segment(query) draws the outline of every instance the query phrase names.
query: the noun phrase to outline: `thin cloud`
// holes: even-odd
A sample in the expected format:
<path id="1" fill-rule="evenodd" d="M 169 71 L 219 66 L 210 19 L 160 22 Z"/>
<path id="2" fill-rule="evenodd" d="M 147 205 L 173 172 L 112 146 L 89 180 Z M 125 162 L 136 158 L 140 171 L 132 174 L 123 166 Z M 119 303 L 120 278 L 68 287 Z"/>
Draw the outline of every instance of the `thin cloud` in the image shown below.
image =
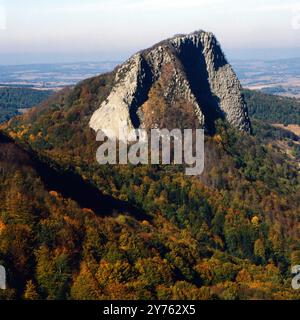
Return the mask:
<path id="1" fill-rule="evenodd" d="M 199 9 L 203 10 L 213 8 L 219 8 L 230 9 L 230 11 L 247 12 L 282 12 L 298 10 L 300 9 L 300 5 L 298 1 L 279 4 L 271 3 L 273 4 L 259 4 L 256 2 L 247 2 L 241 5 L 240 6 L 238 0 L 226 0 L 228 1 L 220 0 L 100 0 L 96 1 L 86 1 L 83 3 L 64 4 L 56 5 L 55 3 L 46 5 L 41 2 L 39 6 L 31 7 L 30 12 L 33 14 L 87 14 L 100 13 L 115 10 L 154 10 L 156 11 L 170 9 Z M 24 10 L 28 7 L 25 3 L 24 6 L 20 5 L 19 10 Z"/>
<path id="2" fill-rule="evenodd" d="M 298 3 L 284 3 L 286 4 L 271 5 L 267 5 L 259 6 L 256 8 L 252 8 L 251 11 L 256 12 L 290 12 L 296 10 L 300 10 L 300 4 Z"/>
<path id="3" fill-rule="evenodd" d="M 0 30 L 4 30 L 6 29 L 6 25 L 7 15 L 5 7 L 0 4 Z"/>
<path id="4" fill-rule="evenodd" d="M 138 9 L 142 9 L 146 10 L 153 9 L 160 10 L 160 9 L 189 8 L 206 8 L 224 4 L 224 1 L 220 0 L 184 0 L 186 1 L 178 0 L 137 0 L 139 1 L 131 0 L 109 0 L 111 1 L 105 0 L 96 3 L 88 2 L 81 4 L 64 5 L 56 6 L 52 5 L 47 7 L 43 6 L 33 9 L 32 13 L 37 14 L 48 14 L 52 13 L 59 14 L 68 14 L 77 13 L 81 14 L 88 13 L 96 13 L 119 9 L 132 9 L 130 10 Z"/>
<path id="5" fill-rule="evenodd" d="M 130 7 L 132 7 L 147 8 L 152 7 L 160 9 L 161 8 L 182 8 L 197 7 L 202 8 L 206 7 L 210 7 L 217 4 L 221 4 L 225 2 L 221 0 L 184 0 L 186 1 L 178 0 L 141 0 L 139 1 L 128 1 L 126 5 Z"/>

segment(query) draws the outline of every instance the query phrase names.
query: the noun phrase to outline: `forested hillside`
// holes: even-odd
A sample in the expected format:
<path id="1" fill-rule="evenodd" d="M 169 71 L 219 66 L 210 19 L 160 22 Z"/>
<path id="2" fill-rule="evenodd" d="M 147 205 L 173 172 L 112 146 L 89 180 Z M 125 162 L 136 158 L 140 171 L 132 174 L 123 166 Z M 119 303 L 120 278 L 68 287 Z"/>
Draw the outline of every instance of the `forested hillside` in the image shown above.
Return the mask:
<path id="1" fill-rule="evenodd" d="M 261 143 L 266 144 L 273 145 L 273 147 L 286 154 L 297 166 L 300 161 L 300 136 L 290 130 L 287 125 L 300 125 L 300 101 L 299 99 L 276 96 L 266 94 L 256 91 L 244 90 L 244 96 L 249 110 L 249 114 L 252 120 L 253 130 L 254 135 L 258 138 Z M 282 127 L 275 126 L 274 124 L 282 124 Z"/>
<path id="2" fill-rule="evenodd" d="M 246 103 L 248 107 L 250 117 L 261 120 L 266 121 L 270 123 L 293 124 L 300 125 L 300 99 L 284 97 L 262 93 L 258 91 L 244 90 L 244 95 Z"/>
<path id="3" fill-rule="evenodd" d="M 18 114 L 18 109 L 25 109 L 39 104 L 47 98 L 52 92 L 48 91 L 44 91 L 25 88 L 18 88 L 8 87 L 6 88 L 0 88 L 0 123 L 9 119 L 14 116 Z"/>
<path id="4" fill-rule="evenodd" d="M 291 265 L 300 264 L 299 220 L 300 216 L 299 176 L 295 165 L 284 155 L 266 143 L 256 130 L 254 136 L 239 132 L 221 120 L 216 123 L 216 135 L 206 137 L 205 173 L 199 177 L 185 177 L 183 168 L 175 166 L 99 166 L 95 158 L 98 145 L 88 123 L 91 115 L 110 92 L 113 74 L 106 74 L 86 81 L 53 97 L 50 102 L 2 126 L 2 131 L 13 140 L 2 138 L 0 164 L 2 168 L 0 198 L 0 262 L 8 267 L 10 291 L 2 298 L 84 299 L 299 299 L 299 292 L 291 289 Z M 47 167 L 54 169 L 79 190 L 96 188 L 103 199 L 95 207 L 93 202 L 83 205 L 77 195 L 50 181 Z M 112 208 L 107 207 L 106 196 L 111 197 Z M 39 162 L 46 166 L 42 171 Z"/>

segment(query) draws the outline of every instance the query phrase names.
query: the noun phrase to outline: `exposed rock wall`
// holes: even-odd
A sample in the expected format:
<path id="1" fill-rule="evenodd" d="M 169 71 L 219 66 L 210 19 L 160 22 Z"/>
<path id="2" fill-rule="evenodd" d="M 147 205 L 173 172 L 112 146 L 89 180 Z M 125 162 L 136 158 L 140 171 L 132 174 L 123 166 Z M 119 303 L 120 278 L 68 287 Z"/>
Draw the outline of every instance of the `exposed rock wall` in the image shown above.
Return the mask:
<path id="1" fill-rule="evenodd" d="M 171 103 L 179 99 L 193 105 L 194 111 L 199 120 L 200 125 L 210 131 L 214 129 L 214 122 L 219 116 L 227 119 L 229 123 L 241 130 L 250 131 L 250 123 L 241 92 L 241 85 L 231 66 L 227 61 L 214 35 L 203 31 L 199 31 L 188 35 L 178 35 L 134 55 L 118 69 L 115 80 L 115 84 L 108 98 L 93 115 L 90 121 L 90 127 L 96 131 L 110 129 L 117 137 L 120 129 L 124 131 L 143 126 L 143 114 L 140 107 L 147 101 L 149 91 L 155 82 L 167 72 L 169 80 L 163 89 L 165 98 Z"/>

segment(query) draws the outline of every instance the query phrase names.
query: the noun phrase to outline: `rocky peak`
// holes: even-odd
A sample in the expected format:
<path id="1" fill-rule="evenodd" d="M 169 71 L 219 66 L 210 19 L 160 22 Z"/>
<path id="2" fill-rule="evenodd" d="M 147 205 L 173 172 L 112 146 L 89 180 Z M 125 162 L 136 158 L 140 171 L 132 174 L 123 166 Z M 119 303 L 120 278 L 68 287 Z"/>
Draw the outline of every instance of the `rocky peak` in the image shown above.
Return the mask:
<path id="1" fill-rule="evenodd" d="M 227 61 L 218 42 L 212 33 L 198 31 L 187 35 L 177 35 L 161 42 L 148 49 L 138 52 L 117 69 L 114 85 L 109 96 L 94 113 L 90 121 L 90 125 L 95 131 L 109 129 L 118 134 L 120 128 L 124 129 L 164 127 L 180 127 L 191 128 L 195 126 L 203 127 L 209 132 L 214 133 L 214 123 L 217 118 L 224 118 L 232 125 L 243 131 L 250 131 L 250 124 L 246 107 L 241 92 L 241 85 L 231 66 Z"/>

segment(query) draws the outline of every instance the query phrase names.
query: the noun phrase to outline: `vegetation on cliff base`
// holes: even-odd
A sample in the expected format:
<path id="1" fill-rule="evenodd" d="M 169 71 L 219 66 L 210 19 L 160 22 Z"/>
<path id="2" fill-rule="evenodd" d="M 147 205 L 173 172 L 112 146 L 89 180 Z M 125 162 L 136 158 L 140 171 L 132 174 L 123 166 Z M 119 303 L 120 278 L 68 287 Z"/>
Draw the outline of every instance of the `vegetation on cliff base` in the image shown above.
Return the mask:
<path id="1" fill-rule="evenodd" d="M 87 125 L 92 113 L 106 97 L 111 87 L 112 75 L 105 75 L 82 82 L 72 91 L 60 94 L 48 105 L 13 120 L 2 129 L 18 143 L 28 146 L 51 167 L 55 161 L 60 164 L 62 171 L 73 171 L 102 192 L 133 206 L 137 211 L 115 209 L 113 213 L 100 215 L 89 208 L 81 208 L 75 198 L 71 199 L 48 187 L 35 167 L 30 156 L 12 143 L 2 143 L 0 159 L 0 198 L 0 263 L 7 266 L 9 274 L 9 291 L 1 292 L 2 298 L 51 299 L 299 299 L 299 293 L 291 288 L 291 266 L 300 263 L 299 218 L 299 176 L 296 168 L 288 158 L 261 141 L 259 137 L 251 136 L 238 132 L 222 122 L 218 122 L 216 135 L 206 138 L 205 173 L 200 177 L 187 178 L 179 166 L 99 166 L 95 159 L 97 145 L 94 134 Z"/>

